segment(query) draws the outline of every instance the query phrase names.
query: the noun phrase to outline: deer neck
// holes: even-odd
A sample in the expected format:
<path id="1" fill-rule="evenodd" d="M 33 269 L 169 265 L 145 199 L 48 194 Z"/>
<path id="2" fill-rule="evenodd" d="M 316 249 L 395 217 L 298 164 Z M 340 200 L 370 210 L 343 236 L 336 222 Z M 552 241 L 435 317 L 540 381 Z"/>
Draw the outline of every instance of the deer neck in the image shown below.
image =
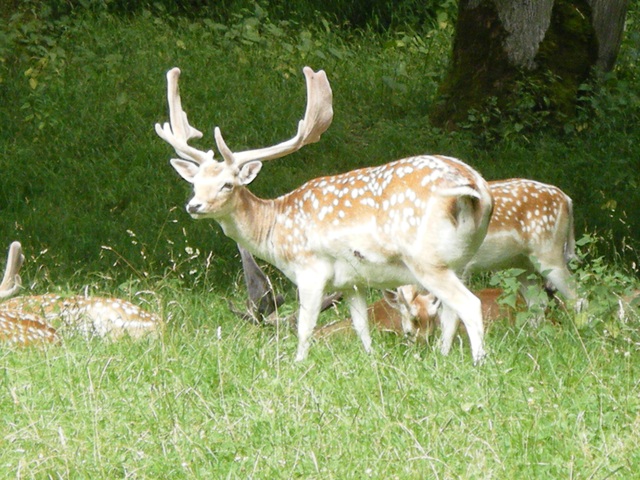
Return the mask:
<path id="1" fill-rule="evenodd" d="M 234 201 L 234 207 L 229 214 L 217 219 L 227 237 L 231 238 L 253 254 L 268 261 L 273 260 L 273 255 L 271 245 L 271 238 L 280 199 L 263 199 L 256 196 L 245 188 L 239 188 Z"/>

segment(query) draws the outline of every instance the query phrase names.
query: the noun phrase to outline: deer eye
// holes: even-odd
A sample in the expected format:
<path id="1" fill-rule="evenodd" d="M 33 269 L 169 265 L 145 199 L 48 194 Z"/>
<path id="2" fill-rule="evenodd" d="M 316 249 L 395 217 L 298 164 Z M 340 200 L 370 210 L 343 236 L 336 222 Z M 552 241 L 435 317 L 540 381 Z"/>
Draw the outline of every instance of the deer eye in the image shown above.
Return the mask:
<path id="1" fill-rule="evenodd" d="M 227 182 L 223 184 L 220 190 L 223 191 L 229 191 L 233 189 L 233 185 L 231 182 Z"/>

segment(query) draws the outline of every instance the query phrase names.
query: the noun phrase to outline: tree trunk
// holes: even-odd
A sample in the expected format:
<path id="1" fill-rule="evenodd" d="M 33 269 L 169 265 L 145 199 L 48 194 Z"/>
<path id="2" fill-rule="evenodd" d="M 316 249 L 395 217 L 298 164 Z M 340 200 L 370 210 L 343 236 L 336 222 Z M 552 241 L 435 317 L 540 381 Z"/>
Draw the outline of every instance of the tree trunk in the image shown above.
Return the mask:
<path id="1" fill-rule="evenodd" d="M 628 0 L 588 0 L 592 10 L 592 23 L 598 42 L 598 52 L 597 67 L 606 72 L 612 70 L 616 60 L 620 45 L 624 28 L 625 17 L 628 5 Z"/>
<path id="2" fill-rule="evenodd" d="M 521 113 L 525 110 L 544 113 L 550 119 L 561 122 L 573 114 L 579 87 L 589 76 L 594 66 L 606 71 L 613 67 L 621 40 L 628 0 L 460 0 L 450 69 L 440 88 L 440 98 L 431 113 L 431 119 L 437 125 L 452 128 L 467 119 L 471 108 L 480 111 L 492 109 L 494 115 L 499 116 L 515 110 Z"/>

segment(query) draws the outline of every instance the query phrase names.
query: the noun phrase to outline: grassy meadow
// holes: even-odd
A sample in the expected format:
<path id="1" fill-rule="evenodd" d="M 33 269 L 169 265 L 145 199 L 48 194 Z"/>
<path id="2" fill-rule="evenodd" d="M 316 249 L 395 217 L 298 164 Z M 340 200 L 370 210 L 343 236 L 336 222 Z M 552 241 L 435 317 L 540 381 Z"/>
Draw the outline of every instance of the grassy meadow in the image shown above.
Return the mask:
<path id="1" fill-rule="evenodd" d="M 27 257 L 22 273 L 25 291 L 118 295 L 161 314 L 167 323 L 159 338 L 118 342 L 72 337 L 47 349 L 0 348 L 0 478 L 174 478 L 355 478 L 392 479 L 633 478 L 640 467 L 640 320 L 636 304 L 620 314 L 619 299 L 640 287 L 638 276 L 640 225 L 640 13 L 632 4 L 616 71 L 584 87 L 578 115 L 559 129 L 539 129 L 540 114 L 524 100 L 520 112 L 474 111 L 459 131 L 445 132 L 429 126 L 428 114 L 447 64 L 453 30 L 445 15 L 429 25 L 399 24 L 389 31 L 349 28 L 334 17 L 280 20 L 261 7 L 242 10 L 226 18 L 173 16 L 150 7 L 127 15 L 79 8 L 62 17 L 33 7 L 0 16 L 0 241 L 21 240 Z M 461 338 L 447 358 L 432 345 L 415 345 L 394 336 L 373 332 L 374 354 L 366 355 L 354 335 L 317 340 L 306 362 L 293 364 L 297 339 L 288 327 L 259 327 L 238 320 L 228 309 L 227 300 L 243 306 L 245 297 L 236 247 L 213 222 L 193 221 L 183 210 L 191 191 L 167 163 L 174 153 L 154 132 L 154 123 L 167 120 L 165 71 L 180 66 L 182 101 L 191 123 L 206 134 L 197 146 L 213 147 L 212 128 L 219 125 L 230 148 L 240 150 L 273 144 L 292 136 L 305 105 L 303 65 L 326 70 L 334 92 L 335 121 L 320 142 L 265 166 L 250 189 L 261 196 L 276 197 L 317 176 L 378 164 L 417 153 L 442 153 L 462 158 L 489 178 L 528 177 L 557 185 L 573 197 L 580 261 L 572 266 L 582 295 L 589 299 L 589 309 L 578 316 L 555 306 L 540 329 L 529 326 L 527 312 L 520 313 L 513 324 L 493 324 L 486 335 L 488 359 L 481 367 L 473 366 L 466 338 Z M 295 290 L 270 267 L 267 271 L 286 298 L 283 315 L 296 310 Z M 496 281 L 509 292 L 514 280 L 508 273 L 474 280 L 474 286 Z M 321 323 L 347 316 L 345 307 L 323 312 Z"/>

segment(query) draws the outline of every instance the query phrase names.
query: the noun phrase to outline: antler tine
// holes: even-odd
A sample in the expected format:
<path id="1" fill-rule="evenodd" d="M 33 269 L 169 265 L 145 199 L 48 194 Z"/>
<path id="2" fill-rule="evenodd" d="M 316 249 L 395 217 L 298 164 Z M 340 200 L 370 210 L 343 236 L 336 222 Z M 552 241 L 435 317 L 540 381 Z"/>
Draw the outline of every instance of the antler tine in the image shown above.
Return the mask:
<path id="1" fill-rule="evenodd" d="M 0 285 L 0 298 L 6 298 L 16 293 L 21 287 L 21 280 L 18 273 L 24 261 L 24 257 L 20 242 L 14 241 L 10 246 L 8 254 L 6 267 L 3 279 Z"/>
<path id="2" fill-rule="evenodd" d="M 213 150 L 205 152 L 188 145 L 189 140 L 195 138 L 201 138 L 203 134 L 188 123 L 187 115 L 182 108 L 178 85 L 178 80 L 181 72 L 179 68 L 173 68 L 167 72 L 167 96 L 169 108 L 170 122 L 162 125 L 158 123 L 155 126 L 156 133 L 164 140 L 172 146 L 180 157 L 194 162 L 200 164 L 209 159 L 213 159 Z"/>
<path id="3" fill-rule="evenodd" d="M 220 130 L 216 127 L 215 134 L 217 146 L 226 162 L 240 165 L 255 160 L 265 161 L 275 159 L 294 152 L 308 144 L 317 142 L 330 125 L 333 117 L 332 100 L 332 91 L 326 73 L 322 70 L 315 72 L 308 66 L 302 70 L 306 78 L 307 94 L 307 104 L 304 118 L 299 122 L 297 134 L 289 140 L 273 146 L 255 150 L 232 153 L 223 140 Z"/>

